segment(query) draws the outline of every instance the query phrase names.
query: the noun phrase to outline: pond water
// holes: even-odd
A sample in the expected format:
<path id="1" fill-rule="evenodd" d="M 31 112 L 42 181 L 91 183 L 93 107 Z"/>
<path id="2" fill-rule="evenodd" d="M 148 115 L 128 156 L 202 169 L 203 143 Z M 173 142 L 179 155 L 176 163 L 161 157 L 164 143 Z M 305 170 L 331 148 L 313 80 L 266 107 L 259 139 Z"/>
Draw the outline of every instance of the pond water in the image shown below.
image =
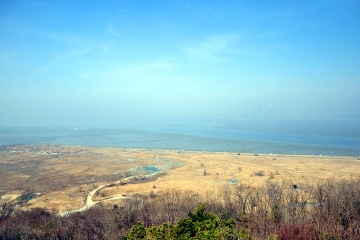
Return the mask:
<path id="1" fill-rule="evenodd" d="M 231 184 L 235 184 L 238 183 L 238 180 L 236 179 L 233 179 L 229 180 L 230 185 Z"/>
<path id="2" fill-rule="evenodd" d="M 149 166 L 145 166 L 139 169 L 139 171 L 143 171 L 149 174 L 157 173 L 163 171 L 156 166 L 152 165 L 147 165 Z"/>

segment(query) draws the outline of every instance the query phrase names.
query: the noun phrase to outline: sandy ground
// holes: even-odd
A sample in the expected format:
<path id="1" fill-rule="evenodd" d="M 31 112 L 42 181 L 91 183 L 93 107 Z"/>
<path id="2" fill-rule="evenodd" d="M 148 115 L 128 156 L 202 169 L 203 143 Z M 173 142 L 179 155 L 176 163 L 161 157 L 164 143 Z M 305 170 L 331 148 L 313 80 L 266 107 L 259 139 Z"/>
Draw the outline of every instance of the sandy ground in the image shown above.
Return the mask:
<path id="1" fill-rule="evenodd" d="M 330 178 L 349 178 L 353 175 L 360 175 L 360 161 L 357 157 L 335 156 L 319 156 L 243 154 L 224 152 L 206 152 L 165 150 L 98 148 L 76 147 L 76 151 L 70 146 L 61 146 L 62 151 L 67 151 L 69 154 L 46 159 L 34 169 L 34 175 L 38 167 L 40 172 L 47 171 L 51 175 L 59 172 L 68 178 L 68 182 L 57 189 L 45 191 L 43 195 L 28 202 L 24 209 L 40 207 L 62 212 L 82 209 L 95 202 L 112 203 L 120 199 L 138 194 L 145 196 L 152 194 L 160 194 L 165 191 L 172 189 L 192 190 L 201 193 L 211 192 L 223 186 L 240 183 L 255 187 L 261 186 L 268 181 L 282 181 L 286 179 L 290 184 L 299 184 L 314 185 L 319 181 Z M 127 176 L 123 174 L 131 169 L 150 165 L 160 167 L 164 172 L 155 179 L 125 184 L 117 184 L 111 187 L 98 187 L 105 184 L 118 183 Z M 15 163 L 26 156 L 34 160 L 38 156 L 21 153 L 17 155 L 0 155 L 0 163 L 7 164 Z M 19 194 L 19 189 L 5 190 L 0 191 L 0 204 L 14 200 Z M 19 172 L 13 171 L 14 175 L 2 174 L 0 181 L 19 181 Z M 71 183 L 80 178 L 86 180 L 87 178 L 95 178 L 88 182 L 80 184 Z M 133 174 L 144 175 L 146 173 L 137 172 Z M 105 178 L 100 177 L 107 174 L 111 177 Z M 47 177 L 47 181 L 51 181 L 51 177 Z M 75 180 L 70 176 L 77 176 Z M 90 200 L 89 194 L 93 190 Z M 40 181 L 46 178 L 39 178 Z"/>

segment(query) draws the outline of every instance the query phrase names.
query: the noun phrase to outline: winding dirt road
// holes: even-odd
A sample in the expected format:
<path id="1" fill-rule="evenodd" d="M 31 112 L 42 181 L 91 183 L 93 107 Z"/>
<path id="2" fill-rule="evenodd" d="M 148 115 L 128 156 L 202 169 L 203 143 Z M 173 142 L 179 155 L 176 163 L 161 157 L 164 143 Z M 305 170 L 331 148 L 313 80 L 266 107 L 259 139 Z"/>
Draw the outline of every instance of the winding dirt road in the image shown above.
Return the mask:
<path id="1" fill-rule="evenodd" d="M 103 185 L 102 185 L 92 190 L 88 193 L 85 205 L 79 209 L 75 210 L 64 211 L 59 213 L 60 216 L 63 216 L 71 214 L 77 212 L 81 212 L 86 210 L 92 207 L 98 203 L 100 202 L 98 201 L 93 201 L 93 196 L 96 192 L 105 187 L 109 185 L 107 184 Z"/>

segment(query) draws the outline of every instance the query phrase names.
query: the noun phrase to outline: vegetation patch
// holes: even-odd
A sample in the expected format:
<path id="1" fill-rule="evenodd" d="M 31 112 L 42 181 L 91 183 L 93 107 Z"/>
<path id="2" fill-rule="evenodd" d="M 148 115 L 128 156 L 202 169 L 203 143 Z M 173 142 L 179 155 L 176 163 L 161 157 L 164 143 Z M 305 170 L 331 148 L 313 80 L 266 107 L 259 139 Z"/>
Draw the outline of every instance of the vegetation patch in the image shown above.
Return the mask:
<path id="1" fill-rule="evenodd" d="M 160 194 L 152 194 L 148 199 L 141 196 L 125 199 L 120 204 L 114 203 L 112 209 L 106 209 L 101 204 L 83 212 L 78 212 L 61 217 L 52 212 L 37 208 L 27 211 L 22 211 L 5 203 L 0 210 L 0 239 L 110 239 L 248 239 L 286 240 L 305 239 L 360 239 L 359 227 L 360 217 L 360 177 L 354 177 L 350 179 L 330 180 L 319 182 L 311 188 L 304 187 L 299 190 L 293 190 L 290 182 L 275 183 L 269 182 L 266 186 L 255 188 L 242 184 L 228 185 L 208 195 L 204 195 L 190 191 L 171 190 Z"/>

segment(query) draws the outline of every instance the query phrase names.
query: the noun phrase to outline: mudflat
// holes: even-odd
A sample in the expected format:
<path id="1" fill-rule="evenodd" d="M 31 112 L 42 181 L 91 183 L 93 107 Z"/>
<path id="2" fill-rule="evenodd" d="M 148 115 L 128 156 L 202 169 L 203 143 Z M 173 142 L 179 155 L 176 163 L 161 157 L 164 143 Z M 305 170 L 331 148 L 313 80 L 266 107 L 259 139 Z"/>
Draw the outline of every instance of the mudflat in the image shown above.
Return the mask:
<path id="1" fill-rule="evenodd" d="M 78 210 L 96 204 L 110 205 L 123 199 L 138 196 L 146 198 L 155 196 L 172 189 L 191 190 L 200 193 L 208 194 L 221 187 L 236 184 L 244 184 L 255 188 L 265 184 L 269 181 L 278 182 L 286 181 L 291 184 L 301 187 L 315 185 L 319 182 L 331 178 L 350 178 L 360 173 L 360 161 L 358 157 L 348 156 L 321 156 L 299 155 L 259 154 L 242 153 L 144 149 L 136 149 L 51 145 L 23 145 L 19 146 L 0 146 L 0 204 L 12 204 L 18 208 L 27 209 L 39 207 L 58 212 Z"/>

